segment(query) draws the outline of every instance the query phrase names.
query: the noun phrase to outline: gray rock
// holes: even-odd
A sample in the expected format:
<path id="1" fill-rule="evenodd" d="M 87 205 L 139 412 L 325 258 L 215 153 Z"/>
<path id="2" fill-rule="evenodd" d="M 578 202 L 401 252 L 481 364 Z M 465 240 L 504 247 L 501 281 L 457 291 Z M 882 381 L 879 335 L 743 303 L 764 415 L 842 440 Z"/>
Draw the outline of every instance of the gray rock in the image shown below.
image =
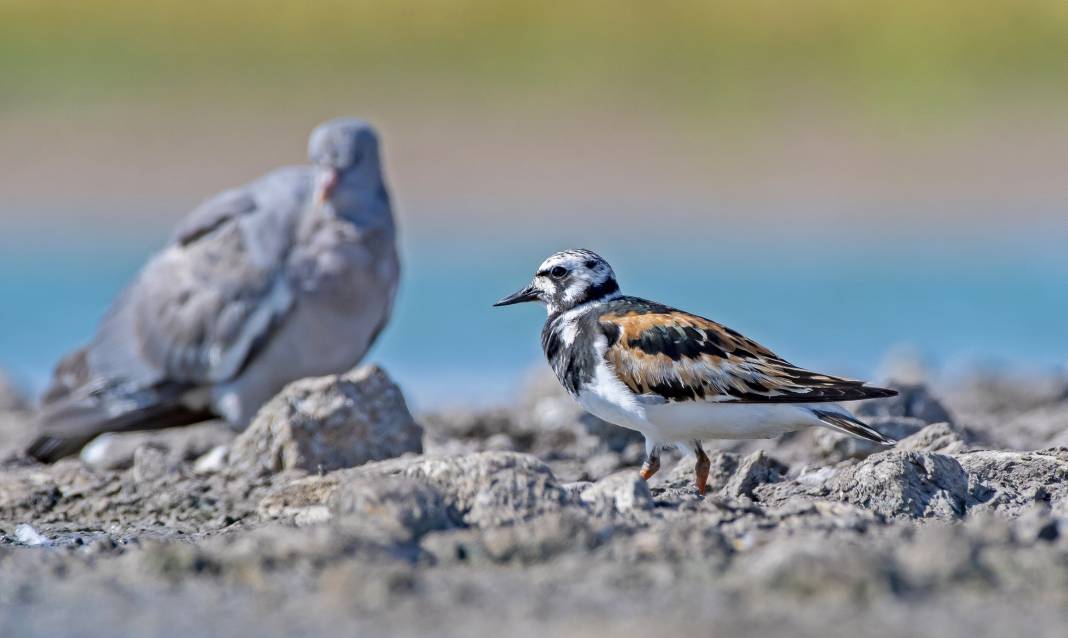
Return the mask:
<path id="1" fill-rule="evenodd" d="M 741 460 L 737 468 L 723 487 L 720 493 L 726 496 L 737 498 L 743 496 L 751 497 L 755 489 L 761 485 L 780 481 L 787 470 L 785 466 L 769 456 L 764 451 L 758 451 Z"/>
<path id="2" fill-rule="evenodd" d="M 503 631 L 525 636 L 579 634 L 591 627 L 611 631 L 702 635 L 712 626 L 729 635 L 893 635 L 931 633 L 949 638 L 1020 633 L 1059 636 L 1068 619 L 1068 449 L 1027 452 L 982 449 L 1014 419 L 1061 402 L 1051 397 L 1041 405 L 1016 406 L 981 423 L 953 409 L 958 422 L 927 424 L 917 416 L 871 416 L 919 428 L 895 447 L 860 459 L 819 447 L 815 431 L 712 450 L 710 493 L 701 498 L 692 487 L 693 458 L 684 458 L 672 469 L 668 455 L 651 488 L 638 478 L 630 442 L 618 453 L 611 442 L 561 415 L 568 404 L 544 404 L 540 414 L 520 414 L 536 403 L 450 423 L 456 438 L 432 434 L 434 448 L 452 453 L 401 457 L 313 475 L 302 467 L 270 474 L 221 465 L 225 445 L 189 464 L 150 445 L 136 451 L 133 472 L 104 470 L 73 461 L 47 466 L 12 459 L 0 464 L 0 598 L 22 608 L 32 635 L 59 635 L 73 620 L 105 637 L 118 614 L 152 634 L 159 627 L 196 633 L 200 626 L 259 635 L 400 634 L 496 635 Z M 19 546 L 18 524 L 27 522 L 53 545 L 47 549 Z M 197 625 L 183 624 L 195 608 Z M 505 451 L 513 445 L 534 453 Z"/>
<path id="3" fill-rule="evenodd" d="M 168 449 L 149 443 L 140 446 L 133 452 L 133 464 L 131 470 L 132 475 L 135 481 L 141 483 L 153 482 L 176 470 L 176 465 L 169 460 Z"/>
<path id="4" fill-rule="evenodd" d="M 1068 449 L 1058 448 L 1038 452 L 976 451 L 953 456 L 970 477 L 976 511 L 994 510 L 1002 514 L 1016 516 L 1039 503 L 1046 503 L 1056 509 L 1068 506 Z"/>
<path id="5" fill-rule="evenodd" d="M 378 366 L 364 366 L 346 374 L 304 379 L 292 383 L 260 410 L 250 427 L 235 440 L 230 453 L 230 462 L 234 467 L 275 472 L 291 469 L 323 471 L 356 466 L 368 462 L 422 451 L 422 428 L 412 419 L 400 390 Z"/>
<path id="6" fill-rule="evenodd" d="M 717 494 L 722 498 L 733 499 L 748 497 L 773 508 L 788 508 L 793 504 L 831 498 L 862 507 L 888 519 L 935 519 L 955 520 L 970 512 L 994 511 L 1003 516 L 1017 516 L 1039 502 L 1068 515 L 1068 449 L 1055 449 L 1030 453 L 995 451 L 964 451 L 959 433 L 947 424 L 934 424 L 902 443 L 899 448 L 874 455 L 861 462 L 846 462 L 834 467 L 803 467 L 794 474 L 761 451 L 742 460 L 729 452 L 713 456 L 713 476 L 728 477 Z M 684 460 L 671 474 L 669 485 L 675 487 L 690 480 L 690 461 Z M 951 453 L 933 453 L 928 447 Z"/>
<path id="7" fill-rule="evenodd" d="M 427 483 L 440 491 L 457 519 L 467 525 L 489 527 L 527 519 L 546 512 L 559 510 L 567 501 L 567 492 L 559 485 L 551 471 L 543 462 L 530 455 L 505 452 L 485 452 L 457 457 L 425 457 L 398 459 L 370 464 L 352 471 L 359 476 L 388 477 L 393 476 L 413 479 Z"/>
<path id="8" fill-rule="evenodd" d="M 938 452 L 944 454 L 953 454 L 966 451 L 969 447 L 965 440 L 964 435 L 948 423 L 937 423 L 929 425 L 909 436 L 900 439 L 894 449 L 903 450 Z"/>
<path id="9" fill-rule="evenodd" d="M 445 499 L 439 491 L 423 482 L 405 478 L 377 478 L 372 480 L 348 480 L 343 482 L 329 496 L 326 502 L 332 515 L 342 520 L 355 520 L 362 524 L 368 523 L 386 529 L 397 537 L 405 535 L 415 540 L 431 531 L 442 530 L 453 526 Z"/>
<path id="10" fill-rule="evenodd" d="M 827 487 L 836 498 L 867 508 L 888 518 L 957 518 L 964 514 L 969 494 L 968 488 L 969 478 L 961 464 L 953 457 L 933 453 L 891 450 L 870 457 L 856 465 L 841 470 L 831 478 Z"/>
<path id="11" fill-rule="evenodd" d="M 332 517 L 330 505 L 335 493 L 339 488 L 344 475 L 338 471 L 324 476 L 314 476 L 299 478 L 274 489 L 265 495 L 258 504 L 257 511 L 261 518 L 290 520 L 298 522 L 322 522 Z"/>
<path id="12" fill-rule="evenodd" d="M 488 528 L 480 537 L 480 551 L 489 559 L 495 562 L 517 562 L 529 564 L 548 561 L 561 555 L 585 552 L 597 546 L 603 539 L 603 534 L 588 517 L 574 510 L 562 510 L 511 525 Z"/>
<path id="13" fill-rule="evenodd" d="M 644 510 L 651 509 L 654 505 L 651 492 L 646 481 L 641 478 L 635 470 L 625 470 L 620 472 L 613 474 L 587 486 L 580 492 L 580 500 L 599 512 L 612 512 L 625 513 L 635 510 Z"/>
<path id="14" fill-rule="evenodd" d="M 266 497 L 259 508 L 262 515 L 269 517 L 291 517 L 309 509 L 325 508 L 336 512 L 345 510 L 346 490 L 355 495 L 365 494 L 368 484 L 393 482 L 400 486 L 425 485 L 441 496 L 452 521 L 461 526 L 490 527 L 513 523 L 563 508 L 572 498 L 571 493 L 558 484 L 547 466 L 532 456 L 507 452 L 484 452 L 454 457 L 425 456 L 401 458 L 367 464 L 360 467 L 302 479 L 281 488 Z M 400 488 L 395 488 L 389 498 L 403 502 L 403 497 L 394 498 Z M 366 496 L 369 503 L 377 497 Z"/>

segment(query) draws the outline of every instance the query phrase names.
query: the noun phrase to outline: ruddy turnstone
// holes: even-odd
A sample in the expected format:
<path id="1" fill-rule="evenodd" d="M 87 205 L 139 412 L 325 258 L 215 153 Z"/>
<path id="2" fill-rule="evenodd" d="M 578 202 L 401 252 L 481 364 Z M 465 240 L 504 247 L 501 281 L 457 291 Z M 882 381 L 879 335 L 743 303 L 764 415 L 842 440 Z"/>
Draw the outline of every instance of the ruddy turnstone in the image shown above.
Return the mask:
<path id="1" fill-rule="evenodd" d="M 835 402 L 887 397 L 897 394 L 895 390 L 866 386 L 863 382 L 817 373 L 793 365 L 760 344 L 716 322 L 659 303 L 622 295 L 611 266 L 595 252 L 580 249 L 558 252 L 542 262 L 529 285 L 496 303 L 495 307 L 541 300 L 549 314 L 542 331 L 542 346 L 549 363 L 561 384 L 587 411 L 606 421 L 641 432 L 646 439 L 646 458 L 640 473 L 646 481 L 660 469 L 659 450 L 670 443 L 696 454 L 695 487 L 704 495 L 711 462 L 701 446 L 701 440 L 766 438 L 817 425 L 888 446 L 894 442 L 860 420 Z"/>
<path id="2" fill-rule="evenodd" d="M 343 372 L 359 362 L 388 321 L 399 277 L 394 222 L 379 155 L 379 139 L 372 126 L 358 119 L 340 118 L 319 125 L 308 141 L 309 165 L 280 168 L 248 184 L 217 194 L 193 210 L 179 226 L 171 241 L 146 264 L 129 287 L 116 300 L 90 343 L 60 361 L 37 419 L 39 437 L 26 452 L 44 462 L 77 453 L 87 442 L 102 432 L 178 426 L 220 416 L 237 428 L 246 426 L 259 407 L 289 382 L 302 377 Z"/>

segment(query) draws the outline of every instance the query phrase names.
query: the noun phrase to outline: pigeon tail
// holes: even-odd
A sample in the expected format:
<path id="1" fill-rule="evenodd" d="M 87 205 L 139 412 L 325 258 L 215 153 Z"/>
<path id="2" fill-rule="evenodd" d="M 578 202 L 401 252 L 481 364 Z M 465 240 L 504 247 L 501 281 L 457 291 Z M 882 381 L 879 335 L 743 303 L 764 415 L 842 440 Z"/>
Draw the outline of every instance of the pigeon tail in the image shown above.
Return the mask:
<path id="1" fill-rule="evenodd" d="M 214 414 L 206 410 L 194 410 L 172 399 L 138 406 L 126 411 L 116 411 L 107 397 L 67 397 L 43 408 L 37 417 L 37 430 L 41 433 L 26 449 L 26 455 L 45 463 L 51 463 L 68 456 L 78 454 L 83 447 L 96 437 L 106 432 L 161 429 L 186 425 L 215 418 Z"/>

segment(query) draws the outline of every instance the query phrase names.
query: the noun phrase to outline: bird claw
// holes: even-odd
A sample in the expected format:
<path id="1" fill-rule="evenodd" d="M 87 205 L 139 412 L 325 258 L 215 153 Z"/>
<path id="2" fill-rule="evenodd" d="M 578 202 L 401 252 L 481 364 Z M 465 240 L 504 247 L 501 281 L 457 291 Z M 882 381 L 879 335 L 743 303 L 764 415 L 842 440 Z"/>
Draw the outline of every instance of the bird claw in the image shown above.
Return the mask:
<path id="1" fill-rule="evenodd" d="M 655 475 L 660 468 L 659 456 L 655 457 L 649 457 L 643 464 L 640 473 L 641 478 L 647 481 L 654 475 Z"/>
<path id="2" fill-rule="evenodd" d="M 639 473 L 642 479 L 649 481 L 659 468 L 649 468 L 648 464 L 643 464 L 643 465 Z"/>

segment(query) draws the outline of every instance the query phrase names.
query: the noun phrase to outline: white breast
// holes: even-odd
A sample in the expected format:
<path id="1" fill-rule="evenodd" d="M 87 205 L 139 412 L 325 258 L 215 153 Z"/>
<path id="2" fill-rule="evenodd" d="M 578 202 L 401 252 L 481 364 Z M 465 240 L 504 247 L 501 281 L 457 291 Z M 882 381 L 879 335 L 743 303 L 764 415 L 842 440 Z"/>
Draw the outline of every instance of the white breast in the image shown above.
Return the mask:
<path id="1" fill-rule="evenodd" d="M 651 426 L 645 416 L 645 407 L 634 393 L 621 382 L 604 358 L 604 354 L 607 347 L 607 341 L 603 336 L 599 336 L 594 343 L 595 359 L 597 363 L 592 381 L 580 389 L 577 399 L 581 406 L 592 414 L 606 421 L 620 426 L 639 431 L 649 437 Z"/>

